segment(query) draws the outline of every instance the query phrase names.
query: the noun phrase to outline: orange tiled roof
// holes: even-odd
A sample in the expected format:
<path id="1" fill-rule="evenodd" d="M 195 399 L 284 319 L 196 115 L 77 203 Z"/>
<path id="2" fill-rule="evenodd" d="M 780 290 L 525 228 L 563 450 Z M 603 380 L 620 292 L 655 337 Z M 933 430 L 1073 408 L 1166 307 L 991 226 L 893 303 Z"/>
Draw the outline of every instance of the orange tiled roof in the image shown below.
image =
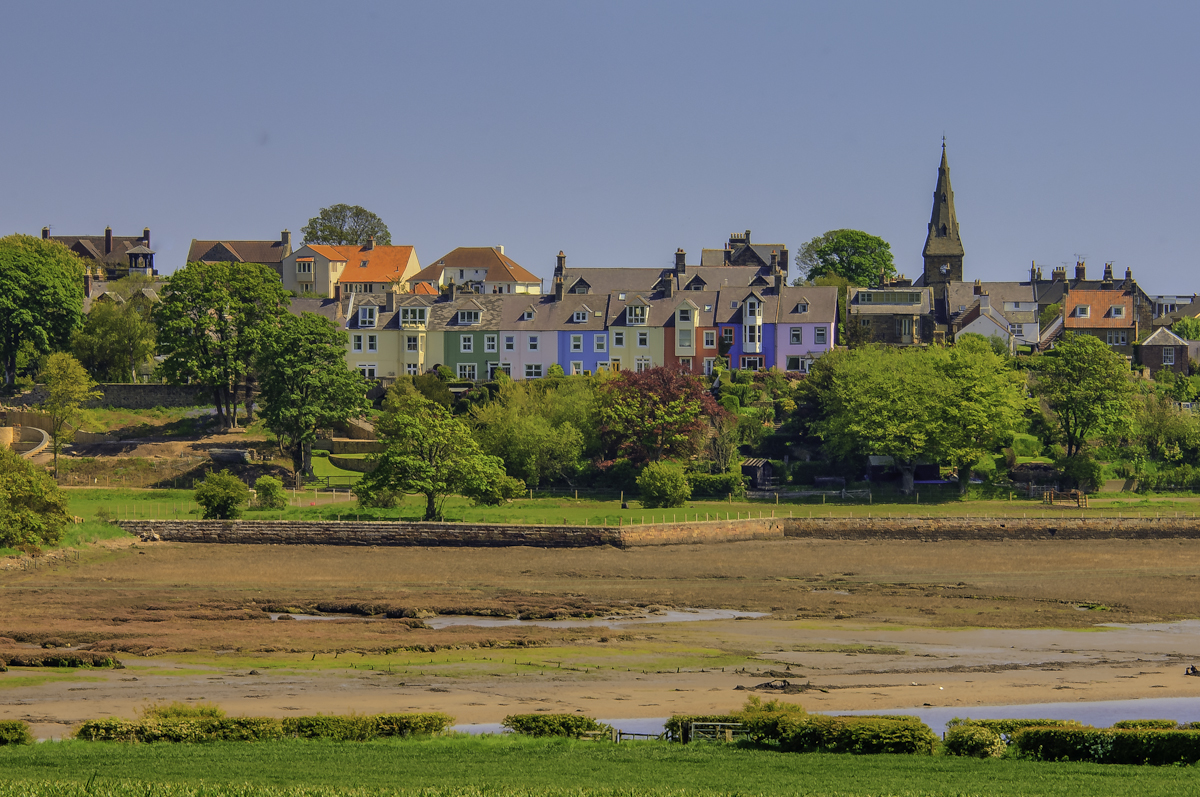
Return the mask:
<path id="1" fill-rule="evenodd" d="M 321 248 L 334 250 L 339 253 L 338 260 L 346 261 L 347 265 L 339 279 L 342 283 L 370 282 L 383 283 L 396 279 L 402 275 L 413 254 L 413 246 L 382 246 L 376 245 L 372 250 L 362 246 L 325 246 Z"/>
<path id="2" fill-rule="evenodd" d="M 419 295 L 437 295 L 437 290 L 432 285 L 427 282 L 414 282 L 413 293 Z"/>
<path id="3" fill-rule="evenodd" d="M 1133 299 L 1131 294 L 1120 290 L 1073 290 L 1064 296 L 1065 328 L 1070 329 L 1114 328 L 1133 328 L 1137 316 L 1133 311 Z M 1124 318 L 1109 317 L 1108 313 L 1111 306 L 1120 306 L 1125 308 Z M 1075 308 L 1080 305 L 1090 306 L 1089 318 L 1081 318 L 1074 315 Z"/>
<path id="4" fill-rule="evenodd" d="M 540 283 L 540 279 L 515 262 L 492 247 L 458 247 L 413 277 L 413 281 L 420 280 L 430 282 L 437 282 L 444 271 L 450 270 L 454 277 L 460 268 L 465 271 L 485 270 L 484 282 L 505 282 Z"/>

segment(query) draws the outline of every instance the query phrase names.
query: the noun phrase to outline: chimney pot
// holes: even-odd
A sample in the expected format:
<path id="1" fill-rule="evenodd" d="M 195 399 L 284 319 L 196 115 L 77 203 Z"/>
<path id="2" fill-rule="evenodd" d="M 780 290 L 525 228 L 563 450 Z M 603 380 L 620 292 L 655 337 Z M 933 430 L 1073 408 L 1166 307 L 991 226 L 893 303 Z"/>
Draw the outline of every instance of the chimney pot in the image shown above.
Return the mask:
<path id="1" fill-rule="evenodd" d="M 1086 280 L 1086 264 L 1082 261 L 1078 261 L 1075 268 L 1075 279 L 1078 281 Z"/>
<path id="2" fill-rule="evenodd" d="M 684 273 L 686 270 L 686 265 L 685 261 L 686 255 L 685 251 L 681 248 L 677 248 L 675 255 L 675 270 L 679 273 Z"/>
<path id="3" fill-rule="evenodd" d="M 558 275 L 562 275 L 565 270 L 565 265 L 566 257 L 563 251 L 561 249 L 557 256 L 555 274 Z"/>
<path id="4" fill-rule="evenodd" d="M 47 240 L 50 236 L 50 229 L 47 225 L 42 228 L 42 238 Z"/>
<path id="5" fill-rule="evenodd" d="M 150 243 L 150 230 L 148 227 L 144 227 L 142 239 L 143 238 L 145 246 L 149 249 Z"/>

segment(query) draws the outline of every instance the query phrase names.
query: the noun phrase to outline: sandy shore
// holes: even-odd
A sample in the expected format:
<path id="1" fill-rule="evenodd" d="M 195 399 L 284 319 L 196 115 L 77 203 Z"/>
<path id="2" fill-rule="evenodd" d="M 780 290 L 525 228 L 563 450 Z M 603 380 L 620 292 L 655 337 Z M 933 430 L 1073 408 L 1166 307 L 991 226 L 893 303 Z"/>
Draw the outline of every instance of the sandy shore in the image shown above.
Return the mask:
<path id="1" fill-rule="evenodd" d="M 498 723 L 507 713 L 580 712 L 598 718 L 664 717 L 674 713 L 725 712 L 739 707 L 749 694 L 777 695 L 767 690 L 746 691 L 776 677 L 809 686 L 805 692 L 781 696 L 815 711 L 876 710 L 922 706 L 970 706 L 1200 696 L 1200 678 L 1184 677 L 1185 665 L 1200 660 L 1200 622 L 1101 628 L 1090 631 L 896 628 L 765 620 L 664 624 L 661 633 L 759 649 L 755 663 L 739 671 L 632 672 L 605 668 L 582 672 L 530 668 L 530 674 L 500 673 L 453 677 L 410 670 L 258 671 L 222 667 L 220 656 L 202 664 L 165 657 L 123 657 L 130 669 L 89 671 L 64 683 L 21 684 L 37 671 L 18 667 L 0 675 L 0 718 L 30 721 L 39 738 L 59 738 L 84 719 L 107 716 L 133 717 L 149 701 L 214 701 L 232 715 L 287 716 L 319 713 L 445 711 L 462 723 Z M 538 649 L 519 652 L 520 661 L 540 662 Z"/>

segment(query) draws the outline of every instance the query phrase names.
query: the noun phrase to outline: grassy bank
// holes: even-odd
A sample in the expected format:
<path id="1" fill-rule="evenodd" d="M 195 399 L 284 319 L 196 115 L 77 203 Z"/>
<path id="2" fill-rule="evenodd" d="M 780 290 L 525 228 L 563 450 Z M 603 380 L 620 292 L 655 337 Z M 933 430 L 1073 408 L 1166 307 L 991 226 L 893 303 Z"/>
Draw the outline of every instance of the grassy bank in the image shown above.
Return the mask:
<path id="1" fill-rule="evenodd" d="M 418 740 L 348 743 L 301 741 L 189 745 L 68 742 L 0 749 L 1 797 L 11 794 L 84 794 L 82 787 L 56 791 L 23 783 L 52 781 L 82 785 L 93 779 L 91 794 L 121 795 L 169 794 L 279 794 L 277 790 L 302 787 L 328 789 L 315 794 L 353 794 L 352 789 L 407 793 L 511 795 L 588 793 L 638 795 L 679 794 L 940 795 L 1167 795 L 1193 792 L 1196 774 L 1194 768 L 1131 767 L 911 756 L 859 756 L 781 753 L 723 745 L 654 743 L 613 744 L 506 737 L 452 737 Z M 246 790 L 188 790 L 200 784 L 249 784 Z M 115 781 L 137 781 L 137 785 L 114 789 Z M 167 789 L 151 784 L 173 784 Z"/>

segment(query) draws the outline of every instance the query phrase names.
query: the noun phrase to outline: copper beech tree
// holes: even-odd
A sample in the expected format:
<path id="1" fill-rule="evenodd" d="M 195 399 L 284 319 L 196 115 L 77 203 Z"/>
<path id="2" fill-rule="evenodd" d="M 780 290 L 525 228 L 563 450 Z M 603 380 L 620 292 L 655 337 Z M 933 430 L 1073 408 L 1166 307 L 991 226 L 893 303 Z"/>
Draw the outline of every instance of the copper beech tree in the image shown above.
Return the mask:
<path id="1" fill-rule="evenodd" d="M 658 461 L 664 458 L 690 455 L 697 447 L 710 418 L 721 419 L 729 413 L 717 403 L 700 378 L 666 367 L 656 367 L 639 372 L 622 371 L 601 386 L 599 413 L 601 432 L 620 455 L 641 462 Z"/>

